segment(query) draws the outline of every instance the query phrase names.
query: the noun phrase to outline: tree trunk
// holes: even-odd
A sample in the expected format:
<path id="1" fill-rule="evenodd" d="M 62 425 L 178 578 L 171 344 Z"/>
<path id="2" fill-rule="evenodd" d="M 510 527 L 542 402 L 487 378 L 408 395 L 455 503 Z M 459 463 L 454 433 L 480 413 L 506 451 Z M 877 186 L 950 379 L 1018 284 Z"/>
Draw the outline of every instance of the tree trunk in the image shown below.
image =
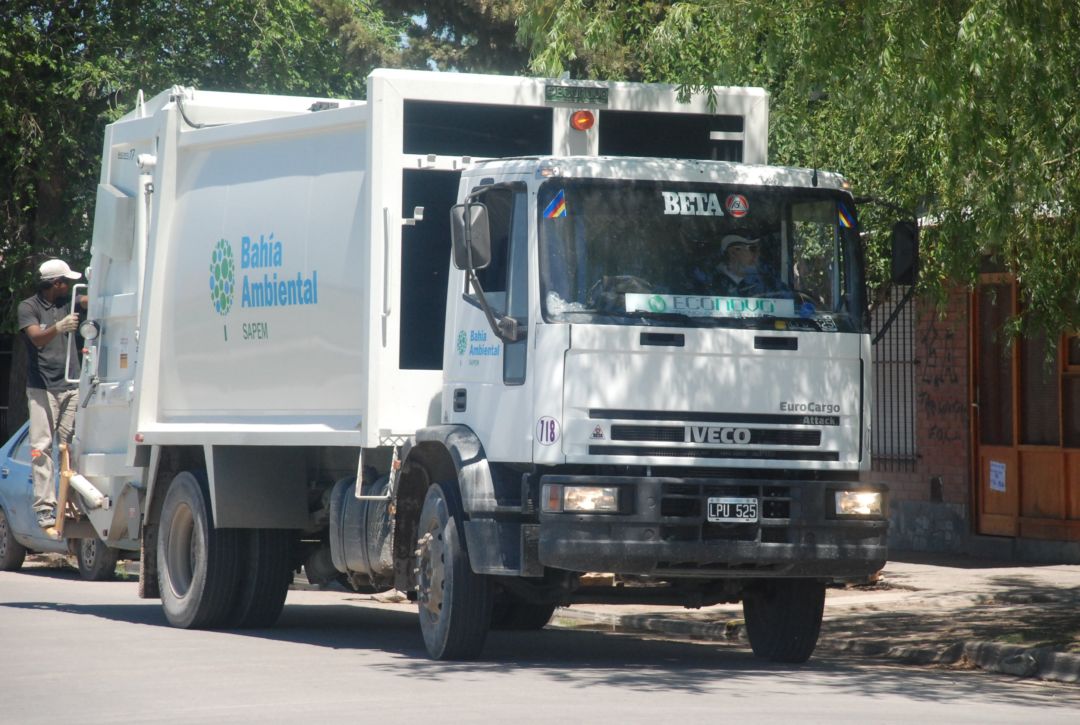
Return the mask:
<path id="1" fill-rule="evenodd" d="M 12 356 L 9 377 L 7 382 L 8 388 L 8 406 L 6 418 L 6 428 L 3 432 L 3 440 L 7 440 L 28 418 L 28 407 L 26 391 L 27 365 L 26 338 L 21 332 L 14 335 L 12 343 Z"/>

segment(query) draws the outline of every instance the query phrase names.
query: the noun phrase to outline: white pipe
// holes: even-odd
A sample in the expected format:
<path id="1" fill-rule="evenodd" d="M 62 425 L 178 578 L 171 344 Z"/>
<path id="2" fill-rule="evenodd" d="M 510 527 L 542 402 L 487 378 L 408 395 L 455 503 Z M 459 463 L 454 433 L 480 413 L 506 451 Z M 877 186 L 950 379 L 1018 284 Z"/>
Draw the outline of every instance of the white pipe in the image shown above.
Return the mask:
<path id="1" fill-rule="evenodd" d="M 106 497 L 90 482 L 83 476 L 79 474 L 73 474 L 70 479 L 70 484 L 83 498 L 89 508 L 94 509 L 101 508 L 107 501 Z"/>

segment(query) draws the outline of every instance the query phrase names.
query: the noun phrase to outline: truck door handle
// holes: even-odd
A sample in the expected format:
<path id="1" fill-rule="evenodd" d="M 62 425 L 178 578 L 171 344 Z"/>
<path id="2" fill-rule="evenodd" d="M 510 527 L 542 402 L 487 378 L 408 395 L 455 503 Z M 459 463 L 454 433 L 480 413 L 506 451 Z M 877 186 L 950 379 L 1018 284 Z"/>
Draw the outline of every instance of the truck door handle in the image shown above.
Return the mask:
<path id="1" fill-rule="evenodd" d="M 10 470 L 6 467 L 2 468 L 0 468 L 0 477 L 7 478 L 10 474 Z"/>
<path id="2" fill-rule="evenodd" d="M 454 412 L 465 412 L 467 405 L 467 390 L 463 388 L 458 388 L 454 390 L 453 399 L 453 408 Z"/>

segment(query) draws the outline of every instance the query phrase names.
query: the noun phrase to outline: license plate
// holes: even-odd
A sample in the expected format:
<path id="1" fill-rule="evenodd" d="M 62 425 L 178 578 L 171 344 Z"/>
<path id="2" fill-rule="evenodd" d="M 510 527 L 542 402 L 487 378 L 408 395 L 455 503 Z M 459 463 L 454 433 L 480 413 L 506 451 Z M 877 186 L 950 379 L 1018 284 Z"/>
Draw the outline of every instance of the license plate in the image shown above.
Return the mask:
<path id="1" fill-rule="evenodd" d="M 759 503 L 757 498 L 720 497 L 722 498 L 708 498 L 708 504 L 707 521 L 717 523 L 754 523 L 758 521 L 759 515 Z"/>

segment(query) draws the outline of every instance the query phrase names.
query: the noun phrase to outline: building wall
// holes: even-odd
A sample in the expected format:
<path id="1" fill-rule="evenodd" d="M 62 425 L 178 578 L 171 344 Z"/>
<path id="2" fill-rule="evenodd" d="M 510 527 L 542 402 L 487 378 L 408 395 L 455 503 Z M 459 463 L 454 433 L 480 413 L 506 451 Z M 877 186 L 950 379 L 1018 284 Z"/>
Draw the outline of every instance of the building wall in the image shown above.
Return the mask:
<path id="1" fill-rule="evenodd" d="M 916 465 L 913 473 L 882 474 L 879 478 L 890 485 L 890 546 L 898 549 L 959 552 L 965 550 L 971 532 L 970 431 L 969 363 L 970 353 L 968 326 L 969 294 L 965 288 L 951 291 L 943 307 L 927 300 L 916 301 L 915 340 L 915 409 Z"/>

